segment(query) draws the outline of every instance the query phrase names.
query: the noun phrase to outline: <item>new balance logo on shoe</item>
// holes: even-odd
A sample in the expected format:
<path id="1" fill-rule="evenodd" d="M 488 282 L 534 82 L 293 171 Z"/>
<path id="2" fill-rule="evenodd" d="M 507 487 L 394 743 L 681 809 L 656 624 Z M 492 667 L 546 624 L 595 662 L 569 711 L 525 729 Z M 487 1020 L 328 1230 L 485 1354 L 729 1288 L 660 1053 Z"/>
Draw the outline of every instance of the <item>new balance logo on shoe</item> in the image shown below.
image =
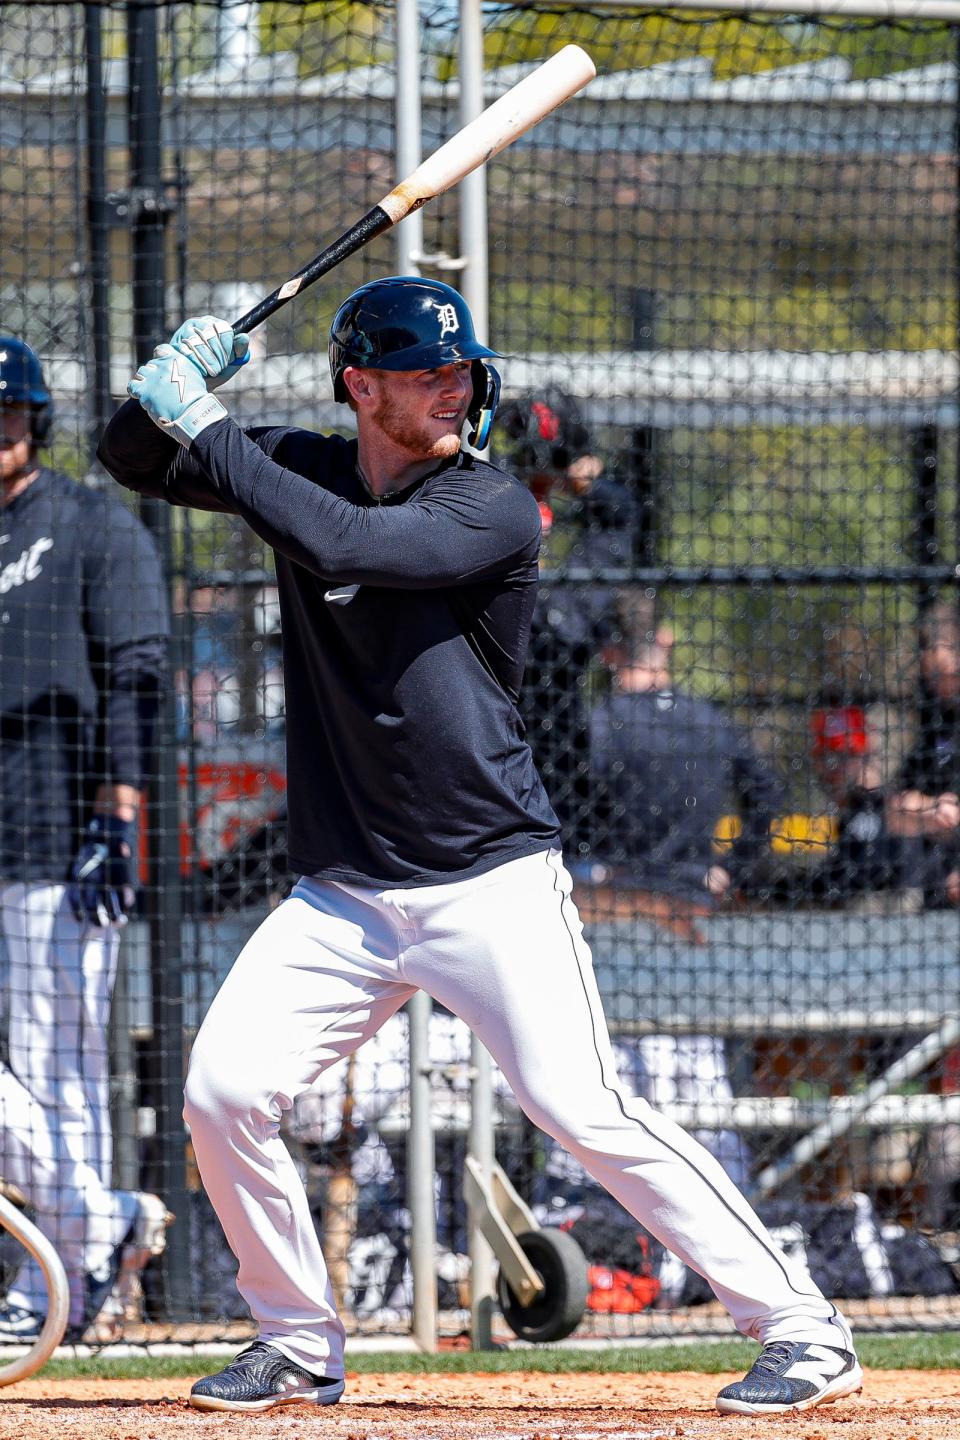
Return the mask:
<path id="1" fill-rule="evenodd" d="M 807 1345 L 805 1349 L 805 1354 L 793 1362 L 783 1373 L 785 1379 L 807 1380 L 816 1387 L 826 1385 L 845 1369 L 841 1359 L 841 1352 L 822 1346 Z"/>
<path id="2" fill-rule="evenodd" d="M 864 1376 L 855 1355 L 851 1351 L 824 1345 L 796 1342 L 774 1342 L 764 1347 L 747 1376 L 720 1391 L 715 1404 L 721 1413 L 756 1415 L 803 1411 L 861 1391 Z"/>

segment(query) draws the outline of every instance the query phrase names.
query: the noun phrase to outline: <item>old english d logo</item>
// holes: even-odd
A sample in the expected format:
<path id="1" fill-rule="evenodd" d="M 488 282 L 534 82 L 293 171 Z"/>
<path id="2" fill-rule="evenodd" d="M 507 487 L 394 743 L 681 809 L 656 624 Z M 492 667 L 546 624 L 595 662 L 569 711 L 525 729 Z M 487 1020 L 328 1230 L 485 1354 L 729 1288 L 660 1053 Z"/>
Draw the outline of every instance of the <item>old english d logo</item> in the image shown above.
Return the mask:
<path id="1" fill-rule="evenodd" d="M 454 304 L 449 303 L 437 307 L 437 316 L 440 327 L 440 339 L 444 338 L 449 333 L 456 333 L 459 329 L 459 321 Z"/>

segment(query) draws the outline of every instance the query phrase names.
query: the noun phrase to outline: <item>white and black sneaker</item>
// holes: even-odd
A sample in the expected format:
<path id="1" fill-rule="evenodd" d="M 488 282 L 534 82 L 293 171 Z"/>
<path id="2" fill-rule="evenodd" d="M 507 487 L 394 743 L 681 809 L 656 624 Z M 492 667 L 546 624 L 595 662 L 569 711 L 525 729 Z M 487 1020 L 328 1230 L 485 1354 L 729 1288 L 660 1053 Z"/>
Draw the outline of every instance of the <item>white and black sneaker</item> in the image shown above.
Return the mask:
<path id="1" fill-rule="evenodd" d="M 32 1344 L 38 1339 L 42 1329 L 44 1317 L 24 1307 L 10 1303 L 4 1303 L 0 1308 L 0 1345 L 12 1344 L 27 1345 Z"/>
<path id="2" fill-rule="evenodd" d="M 200 1380 L 192 1388 L 189 1399 L 192 1406 L 205 1410 L 249 1411 L 255 1412 L 290 1403 L 335 1404 L 341 1397 L 345 1388 L 343 1380 L 314 1374 L 293 1362 L 270 1344 L 258 1341 L 243 1350 L 218 1374 Z"/>
<path id="3" fill-rule="evenodd" d="M 716 1407 L 722 1413 L 760 1415 L 802 1411 L 862 1391 L 863 1373 L 855 1355 L 849 1351 L 825 1345 L 785 1341 L 771 1343 L 765 1346 L 744 1378 L 725 1387 L 717 1396 Z"/>

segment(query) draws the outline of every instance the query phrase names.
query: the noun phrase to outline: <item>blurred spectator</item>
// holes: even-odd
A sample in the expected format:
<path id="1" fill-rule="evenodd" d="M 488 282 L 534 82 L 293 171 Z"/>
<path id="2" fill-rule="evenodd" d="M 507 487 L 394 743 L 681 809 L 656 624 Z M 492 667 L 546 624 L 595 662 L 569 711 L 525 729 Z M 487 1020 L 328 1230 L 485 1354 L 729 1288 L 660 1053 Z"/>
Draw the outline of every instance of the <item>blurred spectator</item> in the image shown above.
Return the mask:
<path id="1" fill-rule="evenodd" d="M 905 759 L 887 803 L 886 816 L 891 835 L 920 838 L 935 871 L 944 878 L 929 892 L 929 901 L 960 902 L 960 618 L 954 601 L 933 606 L 922 623 L 920 635 L 920 681 L 915 744 Z"/>
<path id="2" fill-rule="evenodd" d="M 707 915 L 769 851 L 770 823 L 782 809 L 783 789 L 770 764 L 760 756 L 723 706 L 674 689 L 671 676 L 672 632 L 654 619 L 651 603 L 644 607 L 631 600 L 620 602 L 621 638 L 605 647 L 604 656 L 612 671 L 612 692 L 596 706 L 591 718 L 591 772 L 596 789 L 596 827 L 592 858 L 606 866 L 612 889 L 578 898 L 592 910 L 612 902 L 617 913 L 645 914 L 696 941 L 695 917 Z M 740 833 L 721 857 L 713 841 L 719 819 L 734 806 L 740 817 Z"/>
<path id="3" fill-rule="evenodd" d="M 768 861 L 771 822 L 782 811 L 783 789 L 776 775 L 721 706 L 676 690 L 670 675 L 674 634 L 656 618 L 654 599 L 635 590 L 617 595 L 617 636 L 604 647 L 603 656 L 612 673 L 611 693 L 597 704 L 591 716 L 591 763 L 596 831 L 592 853 L 594 884 L 578 886 L 577 900 L 583 920 L 604 923 L 645 918 L 689 943 L 705 943 L 699 924 L 758 865 Z M 680 1037 L 656 1034 L 619 1043 L 622 1063 L 637 1092 L 655 1104 L 731 1098 L 724 1041 L 706 1034 Z M 742 1188 L 749 1182 L 750 1152 L 743 1138 L 733 1130 L 697 1131 L 697 1136 Z M 734 809 L 740 814 L 740 833 L 721 857 L 713 842 L 720 818 Z"/>
<path id="4" fill-rule="evenodd" d="M 284 719 L 283 688 L 279 638 L 279 614 L 276 585 L 264 584 L 252 587 L 237 583 L 205 579 L 190 586 L 188 600 L 180 606 L 181 615 L 185 613 L 190 668 L 176 674 L 179 738 L 209 743 L 241 733 L 282 736 Z"/>
<path id="5" fill-rule="evenodd" d="M 528 484 L 540 504 L 544 538 L 542 564 L 549 569 L 577 567 L 592 572 L 628 566 L 631 552 L 631 509 L 627 490 L 604 474 L 604 463 L 594 451 L 575 399 L 550 386 L 542 392 L 506 400 L 499 410 L 497 432 L 501 440 L 500 461 Z M 529 646 L 520 709 L 536 764 L 560 823 L 566 859 L 575 868 L 588 849 L 588 727 L 584 689 L 597 646 L 610 631 L 611 585 L 562 579 L 542 583 Z"/>
<path id="6" fill-rule="evenodd" d="M 239 623 L 235 588 L 221 584 L 195 584 L 190 588 L 186 606 L 190 660 L 190 671 L 178 671 L 176 678 L 178 702 L 179 738 L 184 739 L 191 735 L 197 741 L 212 742 L 228 727 L 236 724 L 240 713 L 236 653 Z"/>
<path id="7" fill-rule="evenodd" d="M 836 841 L 825 861 L 803 878 L 805 895 L 828 904 L 842 904 L 872 891 L 915 891 L 920 897 L 929 867 L 922 842 L 893 832 L 887 820 L 887 790 L 883 783 L 876 733 L 863 706 L 830 706 L 815 710 L 812 719 L 812 757 L 816 777 L 838 813 Z"/>
<path id="8" fill-rule="evenodd" d="M 593 646 L 609 634 L 612 590 L 611 581 L 597 578 L 605 571 L 623 572 L 631 565 L 637 506 L 630 491 L 609 473 L 593 444 L 575 398 L 549 386 L 543 392 L 505 400 L 498 413 L 497 432 L 502 442 L 500 456 L 503 464 L 526 482 L 539 502 L 543 524 L 542 565 L 551 570 L 586 571 L 591 578 L 543 585 L 541 610 L 554 612 L 554 625 L 562 629 L 571 642 Z"/>
<path id="9" fill-rule="evenodd" d="M 542 594 L 534 616 L 519 704 L 519 709 L 536 765 L 560 824 L 565 855 L 572 874 L 589 847 L 589 736 L 585 692 L 587 673 L 594 653 L 585 641 L 571 637 L 566 627 L 564 611 L 553 607 Z"/>

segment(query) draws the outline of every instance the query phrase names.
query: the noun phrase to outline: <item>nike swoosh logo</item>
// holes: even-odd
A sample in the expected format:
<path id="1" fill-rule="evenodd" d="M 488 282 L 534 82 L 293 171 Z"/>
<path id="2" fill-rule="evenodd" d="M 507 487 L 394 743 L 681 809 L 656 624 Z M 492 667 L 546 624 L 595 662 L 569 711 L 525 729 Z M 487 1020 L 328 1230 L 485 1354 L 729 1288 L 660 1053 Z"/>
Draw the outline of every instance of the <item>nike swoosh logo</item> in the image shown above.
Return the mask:
<path id="1" fill-rule="evenodd" d="M 335 587 L 325 592 L 324 598 L 327 603 L 345 605 L 351 601 L 360 589 L 360 584 L 348 585 L 350 586 Z"/>

